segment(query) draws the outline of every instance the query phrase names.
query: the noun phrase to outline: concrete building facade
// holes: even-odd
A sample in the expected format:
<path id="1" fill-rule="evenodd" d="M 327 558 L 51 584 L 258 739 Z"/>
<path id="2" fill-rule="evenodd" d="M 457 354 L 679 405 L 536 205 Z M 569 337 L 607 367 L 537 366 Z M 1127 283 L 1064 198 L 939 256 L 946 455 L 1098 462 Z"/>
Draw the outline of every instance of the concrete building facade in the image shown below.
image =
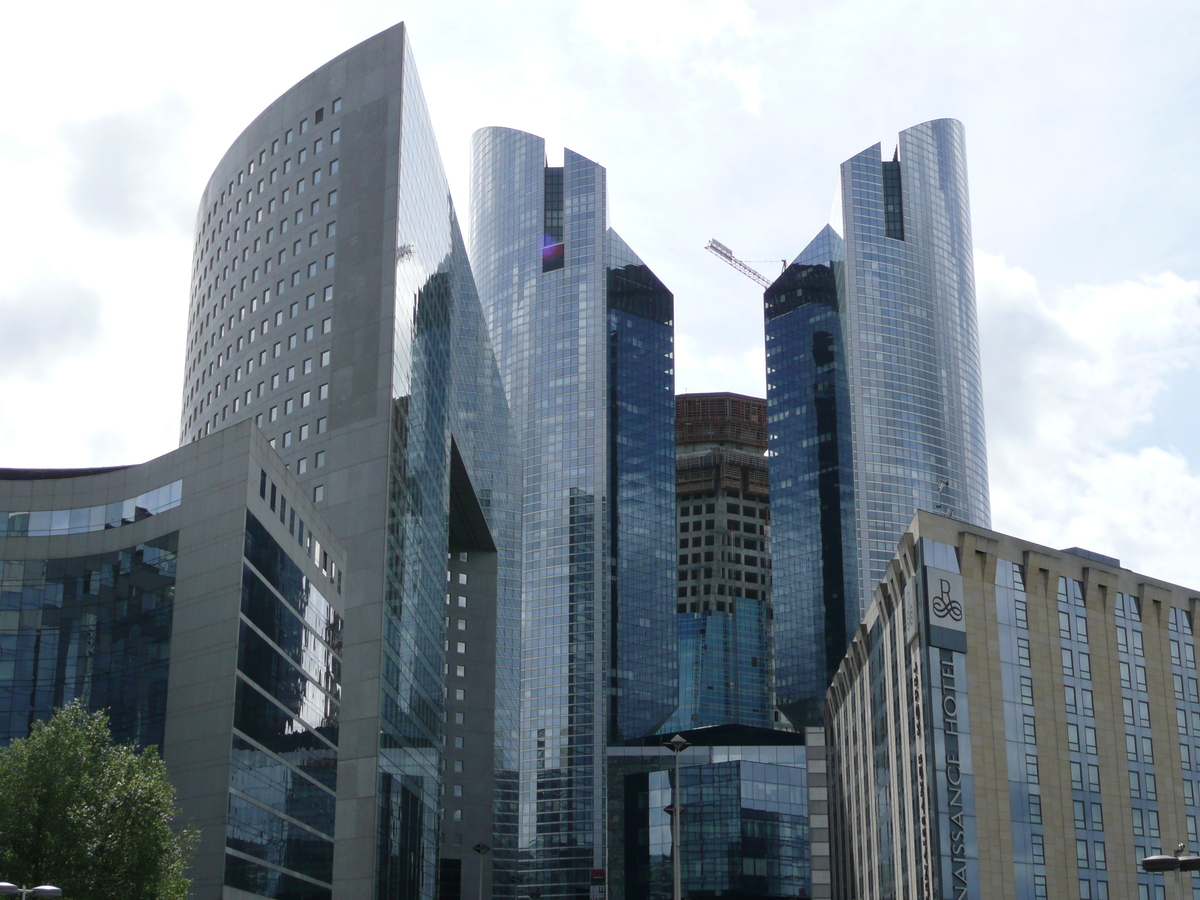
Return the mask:
<path id="1" fill-rule="evenodd" d="M 834 897 L 1073 898 L 1096 900 L 1169 897 L 1174 887 L 1137 867 L 1144 856 L 1198 846 L 1197 755 L 1200 737 L 1194 621 L 1199 592 L 1123 569 L 1117 560 L 1074 548 L 1063 552 L 920 510 L 904 536 L 826 699 L 830 763 Z"/>
<path id="2" fill-rule="evenodd" d="M 772 694 L 770 505 L 765 400 L 733 394 L 683 394 L 676 397 L 676 484 L 678 547 L 677 611 L 680 654 L 680 701 L 666 732 L 730 724 L 772 728 Z"/>

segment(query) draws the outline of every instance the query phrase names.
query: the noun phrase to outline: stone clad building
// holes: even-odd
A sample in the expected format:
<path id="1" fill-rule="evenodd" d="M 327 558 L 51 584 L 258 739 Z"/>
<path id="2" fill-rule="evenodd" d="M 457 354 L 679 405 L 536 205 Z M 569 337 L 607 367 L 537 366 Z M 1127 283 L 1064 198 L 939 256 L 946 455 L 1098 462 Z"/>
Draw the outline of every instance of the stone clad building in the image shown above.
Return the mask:
<path id="1" fill-rule="evenodd" d="M 933 897 L 1108 900 L 1163 897 L 1163 875 L 1140 874 L 1137 860 L 1184 845 L 1198 849 L 1200 706 L 1194 630 L 1199 592 L 1123 569 L 1117 560 L 1076 548 L 1060 551 L 922 511 L 907 530 L 826 698 L 835 898 Z"/>

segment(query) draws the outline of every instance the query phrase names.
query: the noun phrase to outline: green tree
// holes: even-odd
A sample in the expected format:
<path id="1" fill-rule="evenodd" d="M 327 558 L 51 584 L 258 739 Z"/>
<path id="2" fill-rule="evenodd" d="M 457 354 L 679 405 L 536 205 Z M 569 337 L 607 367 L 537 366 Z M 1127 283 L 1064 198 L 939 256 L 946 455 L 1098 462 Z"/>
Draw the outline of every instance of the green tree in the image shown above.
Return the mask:
<path id="1" fill-rule="evenodd" d="M 107 714 L 89 711 L 76 702 L 55 711 L 48 723 L 35 723 L 28 738 L 16 740 L 0 753 L 0 879 L 30 886 L 47 883 L 62 887 L 66 900 L 186 900 L 191 884 L 183 873 L 196 836 L 190 832 L 178 833 L 170 826 L 176 814 L 173 788 L 167 777 L 165 765 L 153 746 L 139 753 L 135 746 L 113 744 Z"/>

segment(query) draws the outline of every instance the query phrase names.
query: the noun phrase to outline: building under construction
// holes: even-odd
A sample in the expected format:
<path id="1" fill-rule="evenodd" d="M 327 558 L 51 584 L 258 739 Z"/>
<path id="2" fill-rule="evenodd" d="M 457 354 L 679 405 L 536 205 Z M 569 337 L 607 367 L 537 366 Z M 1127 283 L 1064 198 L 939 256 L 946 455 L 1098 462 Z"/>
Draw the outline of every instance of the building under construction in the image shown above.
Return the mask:
<path id="1" fill-rule="evenodd" d="M 728 723 L 772 728 L 770 618 L 771 614 L 770 511 L 765 400 L 729 393 L 684 394 L 676 397 L 678 564 L 678 596 L 680 655 L 680 706 L 675 723 L 683 729 Z"/>

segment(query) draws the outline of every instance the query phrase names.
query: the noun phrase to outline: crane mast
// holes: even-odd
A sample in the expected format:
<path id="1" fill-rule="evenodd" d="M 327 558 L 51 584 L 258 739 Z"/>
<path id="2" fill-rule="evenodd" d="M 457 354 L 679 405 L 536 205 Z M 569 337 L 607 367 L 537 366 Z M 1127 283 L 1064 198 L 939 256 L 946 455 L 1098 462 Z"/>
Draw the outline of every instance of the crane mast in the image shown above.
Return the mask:
<path id="1" fill-rule="evenodd" d="M 744 262 L 736 258 L 730 248 L 712 238 L 704 248 L 764 288 L 769 287 L 772 281 Z"/>

